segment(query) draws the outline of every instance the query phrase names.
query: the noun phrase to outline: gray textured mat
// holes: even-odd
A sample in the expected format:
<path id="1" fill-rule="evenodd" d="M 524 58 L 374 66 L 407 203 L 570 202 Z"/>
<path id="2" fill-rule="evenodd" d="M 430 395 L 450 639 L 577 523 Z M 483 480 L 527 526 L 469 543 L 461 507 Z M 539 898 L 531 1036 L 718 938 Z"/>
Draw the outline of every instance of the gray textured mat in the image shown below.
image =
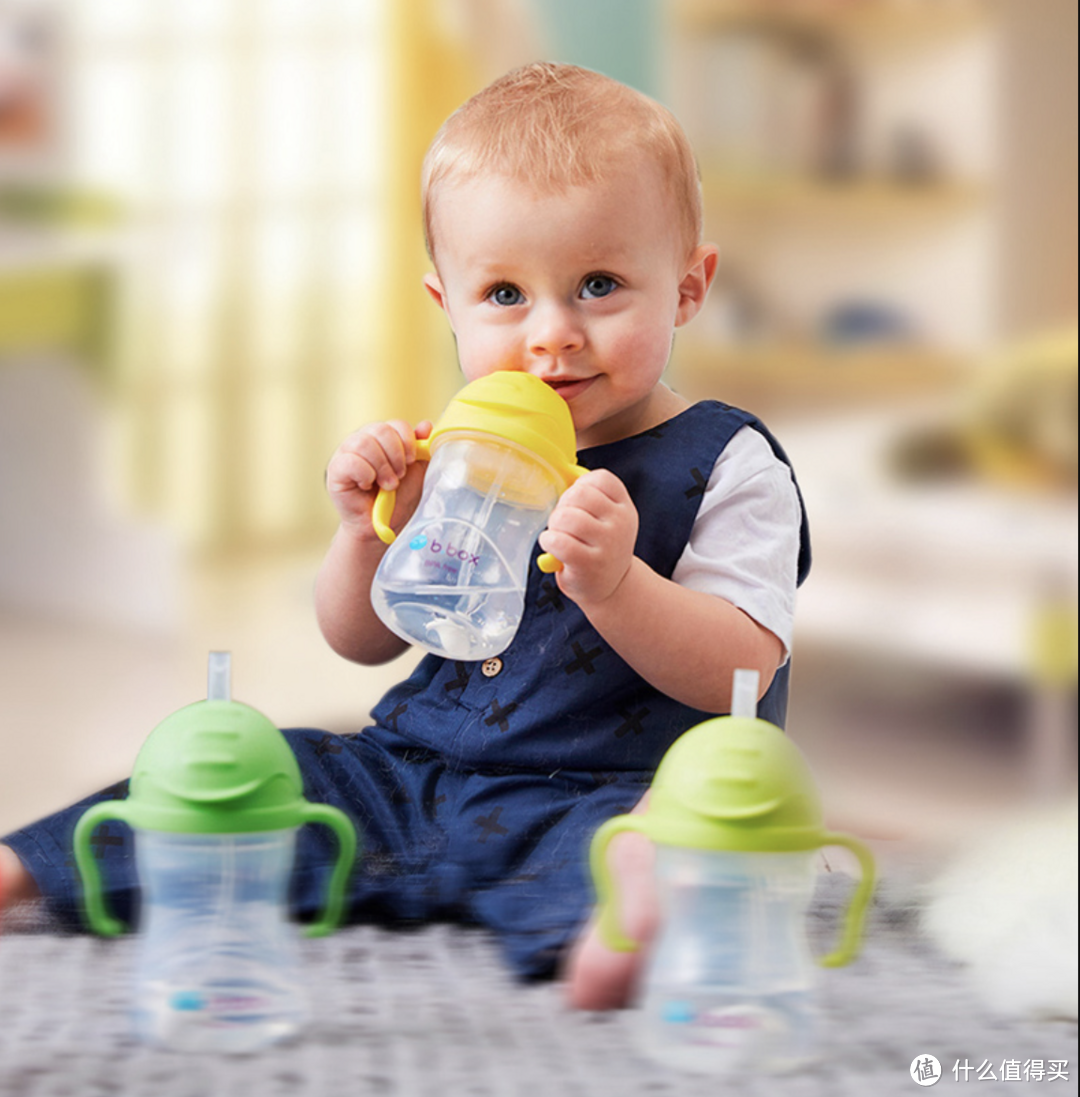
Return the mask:
<path id="1" fill-rule="evenodd" d="M 676 1074 L 639 1058 L 634 1011 L 585 1015 L 565 1010 L 556 984 L 522 986 L 509 979 L 490 940 L 481 932 L 446 925 L 405 932 L 358 926 L 303 945 L 315 1021 L 295 1043 L 244 1057 L 216 1059 L 155 1051 L 133 1041 L 127 1027 L 127 975 L 136 942 L 9 930 L 0 940 L 0 1094 L 4 1097 L 276 1097 L 395 1095 L 403 1097 L 571 1097 L 737 1093 L 749 1097 L 885 1097 L 920 1092 L 908 1074 L 912 1058 L 926 1052 L 940 1059 L 944 1073 L 938 1093 L 957 1087 L 951 1068 L 958 1059 L 976 1068 L 988 1061 L 996 1080 L 968 1078 L 972 1094 L 1076 1094 L 1076 1023 L 1063 1021 L 1012 1020 L 992 1015 L 979 1005 L 959 968 L 940 958 L 920 936 L 912 910 L 879 897 L 872 913 L 866 949 L 854 966 L 821 974 L 825 1029 L 821 1058 L 815 1066 L 784 1078 L 745 1076 L 723 1082 Z M 1003 1060 L 1068 1060 L 1068 1080 L 1003 1081 Z M 813 935 L 820 943 L 849 881 L 827 876 L 814 904 Z"/>

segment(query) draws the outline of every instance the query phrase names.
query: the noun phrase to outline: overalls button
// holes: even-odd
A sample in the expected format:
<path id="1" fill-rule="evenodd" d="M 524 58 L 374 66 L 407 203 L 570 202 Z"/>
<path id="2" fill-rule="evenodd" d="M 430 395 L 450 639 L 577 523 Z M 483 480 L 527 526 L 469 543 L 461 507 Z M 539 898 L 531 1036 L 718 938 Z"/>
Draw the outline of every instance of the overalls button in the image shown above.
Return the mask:
<path id="1" fill-rule="evenodd" d="M 498 675 L 503 669 L 503 661 L 497 657 L 492 657 L 481 664 L 481 671 L 484 676 L 488 678 L 492 678 Z"/>

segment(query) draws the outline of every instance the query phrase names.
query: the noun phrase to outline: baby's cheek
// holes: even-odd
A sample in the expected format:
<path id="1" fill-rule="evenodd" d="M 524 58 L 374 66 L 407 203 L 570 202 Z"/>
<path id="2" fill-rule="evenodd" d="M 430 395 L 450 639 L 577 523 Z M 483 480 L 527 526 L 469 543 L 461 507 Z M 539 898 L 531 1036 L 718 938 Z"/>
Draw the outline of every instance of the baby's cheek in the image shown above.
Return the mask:
<path id="1" fill-rule="evenodd" d="M 612 360 L 621 363 L 625 381 L 646 391 L 658 382 L 670 359 L 672 340 L 671 331 L 659 325 L 641 324 L 618 339 L 612 348 Z"/>
<path id="2" fill-rule="evenodd" d="M 517 368 L 513 340 L 502 330 L 476 330 L 470 329 L 457 331 L 456 339 L 459 362 L 466 380 L 470 382 L 499 370 Z"/>

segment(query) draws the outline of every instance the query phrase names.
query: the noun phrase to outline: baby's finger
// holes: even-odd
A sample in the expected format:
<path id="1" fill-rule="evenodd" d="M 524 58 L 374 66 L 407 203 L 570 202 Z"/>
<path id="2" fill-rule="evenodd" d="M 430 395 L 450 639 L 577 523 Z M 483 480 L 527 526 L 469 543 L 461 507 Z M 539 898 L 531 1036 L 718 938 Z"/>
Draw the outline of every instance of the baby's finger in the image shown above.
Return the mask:
<path id="1" fill-rule="evenodd" d="M 588 506 L 571 503 L 557 508 L 549 518 L 548 530 L 573 539 L 584 544 L 590 544 L 602 518 L 591 511 Z"/>
<path id="2" fill-rule="evenodd" d="M 584 559 L 589 547 L 579 539 L 562 530 L 549 528 L 541 532 L 538 542 L 540 547 L 543 551 L 556 559 L 564 567 L 574 568 L 580 565 Z"/>
<path id="3" fill-rule="evenodd" d="M 580 479 L 565 492 L 560 501 L 560 507 L 578 507 L 599 518 L 609 515 L 615 508 L 630 502 L 629 494 L 620 480 L 606 470 L 595 470 Z"/>
<path id="4" fill-rule="evenodd" d="M 369 463 L 374 471 L 373 482 L 388 490 L 395 490 L 409 465 L 415 458 L 416 449 L 414 436 L 411 427 L 403 421 L 393 421 L 370 424 L 349 436 L 342 445 L 340 452 L 352 453 Z"/>
<path id="5" fill-rule="evenodd" d="M 360 453 L 340 449 L 331 460 L 327 468 L 326 479 L 327 488 L 333 495 L 358 489 L 368 492 L 376 485 L 377 470 L 369 460 Z"/>
<path id="6" fill-rule="evenodd" d="M 404 476 L 409 463 L 415 460 L 415 436 L 410 425 L 405 421 L 395 420 L 372 425 L 369 435 L 381 448 L 384 458 L 384 465 L 378 469 L 378 478 L 381 486 L 390 490 L 396 488 L 398 481 Z M 387 472 L 392 473 L 390 477 L 385 476 Z M 385 482 L 392 479 L 393 483 Z"/>

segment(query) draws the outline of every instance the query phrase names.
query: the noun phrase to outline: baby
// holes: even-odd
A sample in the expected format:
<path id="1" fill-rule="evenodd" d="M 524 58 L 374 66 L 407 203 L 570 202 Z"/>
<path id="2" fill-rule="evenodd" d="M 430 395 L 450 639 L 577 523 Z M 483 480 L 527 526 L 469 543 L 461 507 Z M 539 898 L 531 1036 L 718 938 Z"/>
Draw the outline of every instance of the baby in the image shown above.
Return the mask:
<path id="1" fill-rule="evenodd" d="M 554 577 L 531 567 L 523 623 L 507 651 L 481 665 L 428 657 L 374 708 L 372 728 L 343 737 L 301 728 L 285 731 L 304 771 L 307 798 L 330 801 L 353 815 L 366 847 L 351 886 L 354 919 L 460 919 L 493 929 L 513 967 L 524 977 L 563 971 L 571 1004 L 588 1009 L 623 1005 L 632 994 L 640 954 L 613 954 L 602 944 L 589 920 L 588 842 L 605 818 L 639 807 L 664 750 L 687 728 L 728 708 L 734 668 L 757 669 L 762 685 L 761 716 L 783 723 L 794 591 L 809 565 L 802 503 L 782 449 L 754 416 L 713 400 L 692 405 L 661 382 L 676 330 L 700 311 L 717 268 L 717 247 L 701 242 L 701 189 L 692 152 L 678 122 L 661 105 L 609 78 L 570 65 L 534 64 L 495 81 L 448 119 L 428 152 L 423 175 L 425 230 L 434 269 L 424 284 L 454 330 L 462 373 L 470 381 L 499 369 L 532 372 L 565 399 L 574 423 L 580 464 L 591 470 L 564 493 L 538 545 L 564 564 Z M 398 492 L 392 526 L 400 530 L 418 502 L 426 465 L 416 460 L 416 443 L 432 426 L 395 420 L 366 426 L 346 439 L 329 462 L 326 484 L 341 521 L 316 582 L 316 611 L 323 634 L 336 653 L 363 664 L 389 661 L 407 646 L 372 611 L 369 586 L 385 548 L 371 526 L 372 503 L 379 487 Z M 41 891 L 57 912 L 76 906 L 67 858 L 71 825 L 88 801 L 5 839 L 19 857 L 4 860 L 11 895 Z M 628 833 L 610 849 L 624 899 L 626 933 L 646 943 L 655 926 L 648 843 Z M 299 845 L 294 897 L 301 912 L 315 910 L 332 850 L 318 828 L 304 828 Z M 104 873 L 116 902 L 136 888 L 129 851 L 102 843 Z"/>

